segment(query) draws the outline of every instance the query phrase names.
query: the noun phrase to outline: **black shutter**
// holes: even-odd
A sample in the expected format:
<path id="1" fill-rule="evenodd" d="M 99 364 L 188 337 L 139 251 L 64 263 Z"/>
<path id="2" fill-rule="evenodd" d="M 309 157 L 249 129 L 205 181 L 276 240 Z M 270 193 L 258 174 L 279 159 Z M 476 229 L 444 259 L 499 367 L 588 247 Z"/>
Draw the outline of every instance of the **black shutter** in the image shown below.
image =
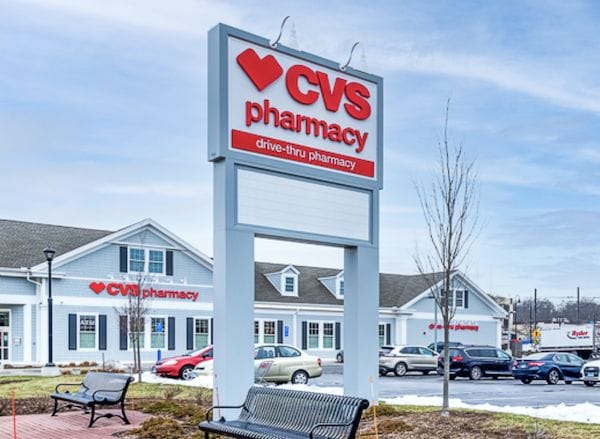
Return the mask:
<path id="1" fill-rule="evenodd" d="M 175 317 L 168 317 L 168 350 L 174 350 L 175 348 Z"/>
<path id="2" fill-rule="evenodd" d="M 188 317 L 186 321 L 187 344 L 186 347 L 187 350 L 193 350 L 194 348 L 194 319 L 190 317 Z"/>
<path id="3" fill-rule="evenodd" d="M 307 339 L 308 334 L 307 333 L 307 323 L 306 321 L 302 321 L 301 325 L 302 329 L 302 339 L 301 337 L 302 343 L 302 347 L 300 347 L 304 350 L 306 350 L 308 346 L 307 343 L 308 340 Z"/>
<path id="4" fill-rule="evenodd" d="M 124 246 L 120 246 L 120 272 L 125 273 L 129 272 L 128 271 L 128 247 Z"/>
<path id="5" fill-rule="evenodd" d="M 166 275 L 171 276 L 173 276 L 173 251 L 167 249 L 166 254 Z"/>
<path id="6" fill-rule="evenodd" d="M 99 315 L 99 350 L 107 350 L 107 316 L 103 314 Z"/>
<path id="7" fill-rule="evenodd" d="M 77 314 L 68 314 L 68 344 L 69 350 L 77 350 Z"/>
<path id="8" fill-rule="evenodd" d="M 277 343 L 278 343 L 282 344 L 283 342 L 284 337 L 283 330 L 283 322 L 282 320 L 278 320 L 277 323 Z"/>
<path id="9" fill-rule="evenodd" d="M 210 320 L 210 344 L 212 345 L 214 342 L 214 330 L 213 332 L 214 323 L 213 325 L 214 321 L 212 317 Z"/>
<path id="10" fill-rule="evenodd" d="M 341 348 L 341 324 L 340 322 L 336 322 L 335 325 L 335 348 L 336 350 L 340 350 Z"/>
<path id="11" fill-rule="evenodd" d="M 387 345 L 391 345 L 391 324 L 389 323 L 387 323 L 385 327 L 386 333 L 386 343 Z"/>
<path id="12" fill-rule="evenodd" d="M 464 292 L 464 307 L 466 310 L 469 306 L 469 292 L 470 291 L 466 290 Z"/>
<path id="13" fill-rule="evenodd" d="M 125 315 L 121 315 L 119 318 L 119 350 L 127 350 L 128 346 L 128 317 Z"/>

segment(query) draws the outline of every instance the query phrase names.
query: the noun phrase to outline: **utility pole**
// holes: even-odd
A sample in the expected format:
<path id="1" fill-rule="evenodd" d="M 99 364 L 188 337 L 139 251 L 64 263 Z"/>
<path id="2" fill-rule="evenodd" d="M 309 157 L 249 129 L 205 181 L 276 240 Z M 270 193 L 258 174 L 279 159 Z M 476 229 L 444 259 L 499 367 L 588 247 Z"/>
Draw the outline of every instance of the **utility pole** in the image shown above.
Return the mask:
<path id="1" fill-rule="evenodd" d="M 580 317 L 580 289 L 581 288 L 577 287 L 577 323 L 579 323 L 581 322 Z"/>
<path id="2" fill-rule="evenodd" d="M 537 288 L 535 288 L 534 291 L 534 317 L 533 321 L 534 323 L 534 327 L 537 328 Z"/>

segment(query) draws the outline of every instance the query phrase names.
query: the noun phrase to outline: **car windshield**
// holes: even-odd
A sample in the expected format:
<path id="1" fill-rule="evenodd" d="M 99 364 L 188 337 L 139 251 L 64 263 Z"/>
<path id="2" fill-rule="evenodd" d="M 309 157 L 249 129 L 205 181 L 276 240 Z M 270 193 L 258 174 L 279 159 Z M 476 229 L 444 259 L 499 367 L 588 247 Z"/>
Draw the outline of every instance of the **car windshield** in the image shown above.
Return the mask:
<path id="1" fill-rule="evenodd" d="M 209 350 L 207 350 L 206 347 L 205 348 L 199 349 L 192 351 L 190 351 L 183 355 L 184 356 L 196 356 L 208 353 L 211 351 Z"/>

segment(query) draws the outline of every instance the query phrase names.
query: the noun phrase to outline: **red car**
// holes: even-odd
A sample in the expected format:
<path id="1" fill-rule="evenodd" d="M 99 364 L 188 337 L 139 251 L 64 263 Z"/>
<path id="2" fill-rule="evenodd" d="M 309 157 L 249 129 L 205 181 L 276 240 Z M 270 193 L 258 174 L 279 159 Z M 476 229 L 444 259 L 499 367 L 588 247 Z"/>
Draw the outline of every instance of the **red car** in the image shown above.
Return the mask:
<path id="1" fill-rule="evenodd" d="M 167 377 L 180 378 L 184 380 L 189 380 L 193 378 L 192 373 L 193 370 L 196 365 L 202 362 L 213 359 L 213 349 L 212 344 L 201 349 L 178 356 L 170 357 L 162 359 L 155 364 L 152 369 L 152 372 L 159 375 Z"/>

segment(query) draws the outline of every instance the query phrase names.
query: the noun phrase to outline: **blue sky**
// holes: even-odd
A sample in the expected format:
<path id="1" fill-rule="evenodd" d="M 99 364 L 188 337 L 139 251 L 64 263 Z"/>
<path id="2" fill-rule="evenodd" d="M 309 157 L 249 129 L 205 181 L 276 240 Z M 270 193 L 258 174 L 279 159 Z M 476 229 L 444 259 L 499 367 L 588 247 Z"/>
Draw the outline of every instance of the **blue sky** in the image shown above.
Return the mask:
<path id="1" fill-rule="evenodd" d="M 353 42 L 361 41 L 352 65 L 385 77 L 385 177 L 381 203 L 381 271 L 400 273 L 415 273 L 412 257 L 416 248 L 427 249 L 424 224 L 412 182 L 431 179 L 446 98 L 452 98 L 450 121 L 451 141 L 462 142 L 469 155 L 476 159 L 481 189 L 480 218 L 484 226 L 462 270 L 490 293 L 526 298 L 537 287 L 542 297 L 572 296 L 579 285 L 584 296 L 600 296 L 600 41 L 597 37 L 600 9 L 598 2 L 558 1 L 433 2 L 411 1 L 327 2 L 147 0 L 63 0 L 17 1 L 0 0 L 0 171 L 3 176 L 0 217 L 108 229 L 117 229 L 150 216 L 206 252 L 212 254 L 212 170 L 206 159 L 206 32 L 219 21 L 274 39 L 283 16 L 292 15 L 281 42 L 345 63 Z M 260 260 L 342 266 L 341 250 L 259 240 L 255 257 Z"/>

